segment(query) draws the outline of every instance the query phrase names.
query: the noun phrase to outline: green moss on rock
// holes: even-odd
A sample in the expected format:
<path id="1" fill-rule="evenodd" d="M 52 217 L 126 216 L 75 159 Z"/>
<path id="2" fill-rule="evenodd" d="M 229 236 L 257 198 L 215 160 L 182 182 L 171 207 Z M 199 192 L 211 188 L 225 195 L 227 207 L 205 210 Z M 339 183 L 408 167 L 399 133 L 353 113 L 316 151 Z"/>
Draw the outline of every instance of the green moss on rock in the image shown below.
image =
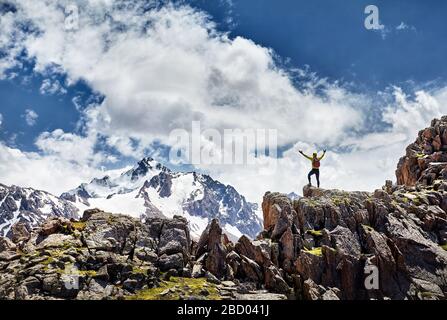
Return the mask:
<path id="1" fill-rule="evenodd" d="M 135 295 L 127 297 L 128 300 L 178 300 L 182 296 L 188 297 L 189 296 L 199 296 L 208 300 L 217 300 L 221 299 L 216 286 L 207 282 L 206 278 L 199 278 L 195 279 L 193 278 L 171 277 L 169 281 L 164 281 L 160 283 L 160 286 L 154 288 L 137 291 Z M 205 296 L 200 292 L 205 289 L 209 293 Z"/>

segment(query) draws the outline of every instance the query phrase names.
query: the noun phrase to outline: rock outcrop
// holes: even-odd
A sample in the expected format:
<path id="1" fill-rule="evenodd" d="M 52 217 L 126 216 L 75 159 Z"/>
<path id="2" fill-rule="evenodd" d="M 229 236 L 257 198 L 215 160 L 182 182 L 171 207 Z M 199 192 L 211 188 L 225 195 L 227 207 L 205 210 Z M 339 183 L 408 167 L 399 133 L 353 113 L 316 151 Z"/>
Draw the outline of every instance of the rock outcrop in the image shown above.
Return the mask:
<path id="1" fill-rule="evenodd" d="M 396 173 L 398 185 L 414 186 L 416 183 L 428 185 L 433 184 L 437 179 L 444 180 L 447 178 L 447 116 L 443 116 L 440 120 L 436 119 L 433 120 L 430 127 L 420 131 L 415 142 L 409 145 L 406 149 L 406 155 L 400 159 Z"/>
<path id="2" fill-rule="evenodd" d="M 401 159 L 396 172 L 398 185 L 386 180 L 385 186 L 373 192 L 346 192 L 338 190 L 327 190 L 306 186 L 302 189 L 304 197 L 292 200 L 285 194 L 267 192 L 263 200 L 264 230 L 254 242 L 243 236 L 233 247 L 229 246 L 226 261 L 228 270 L 227 276 L 243 282 L 250 282 L 261 288 L 285 294 L 290 298 L 305 299 L 447 299 L 447 173 L 447 116 L 439 120 L 433 120 L 431 127 L 420 132 L 417 141 L 408 147 L 406 156 Z"/>
<path id="3" fill-rule="evenodd" d="M 187 274 L 190 261 L 190 237 L 186 220 L 179 216 L 171 220 L 154 218 L 142 223 L 138 220 L 122 215 L 116 215 L 98 210 L 87 210 L 80 222 L 63 218 L 50 218 L 39 227 L 31 232 L 29 239 L 16 239 L 16 244 L 7 238 L 0 238 L 0 299 L 118 299 L 132 294 L 139 290 L 159 285 L 161 271 L 169 271 L 173 274 L 180 275 Z"/>
<path id="4" fill-rule="evenodd" d="M 61 217 L 52 217 L 43 222 L 40 227 L 28 231 L 27 236 L 16 236 L 11 239 L 0 236 L 0 299 L 30 299 L 34 300 L 49 299 L 201 299 L 242 299 L 256 297 L 264 299 L 285 299 L 283 295 L 276 294 L 243 285 L 239 282 L 219 281 L 227 277 L 225 260 L 228 248 L 231 244 L 215 219 L 206 230 L 197 245 L 191 239 L 187 219 L 176 215 L 173 219 L 149 218 L 142 222 L 138 219 L 123 215 L 104 212 L 98 209 L 92 209 L 84 212 L 82 219 L 78 221 Z M 193 259 L 196 252 L 203 254 L 198 262 Z M 195 269 L 203 262 L 205 267 L 199 272 Z"/>

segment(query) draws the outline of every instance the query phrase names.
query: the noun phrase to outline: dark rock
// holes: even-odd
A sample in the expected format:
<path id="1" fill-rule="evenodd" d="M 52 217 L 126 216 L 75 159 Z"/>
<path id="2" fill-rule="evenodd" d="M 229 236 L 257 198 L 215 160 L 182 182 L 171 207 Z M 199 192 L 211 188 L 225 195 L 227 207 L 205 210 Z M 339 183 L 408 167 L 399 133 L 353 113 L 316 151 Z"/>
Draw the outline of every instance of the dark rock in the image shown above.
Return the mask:
<path id="1" fill-rule="evenodd" d="M 227 252 L 224 239 L 221 228 L 217 219 L 213 219 L 202 234 L 198 243 L 197 246 L 196 256 L 201 256 L 206 253 L 204 264 L 205 268 L 214 275 L 219 278 L 221 278 L 226 275 L 226 266 L 225 260 Z"/>
<path id="2" fill-rule="evenodd" d="M 3 237 L 0 237 L 0 253 L 4 252 L 5 251 L 14 251 L 16 250 L 16 246 L 12 241 L 7 238 Z"/>
<path id="3" fill-rule="evenodd" d="M 171 269 L 173 269 L 180 270 L 184 268 L 185 264 L 184 257 L 183 259 L 183 254 L 179 253 L 175 254 L 169 255 L 164 254 L 163 255 L 159 257 L 159 259 L 157 263 L 161 271 L 167 271 Z"/>

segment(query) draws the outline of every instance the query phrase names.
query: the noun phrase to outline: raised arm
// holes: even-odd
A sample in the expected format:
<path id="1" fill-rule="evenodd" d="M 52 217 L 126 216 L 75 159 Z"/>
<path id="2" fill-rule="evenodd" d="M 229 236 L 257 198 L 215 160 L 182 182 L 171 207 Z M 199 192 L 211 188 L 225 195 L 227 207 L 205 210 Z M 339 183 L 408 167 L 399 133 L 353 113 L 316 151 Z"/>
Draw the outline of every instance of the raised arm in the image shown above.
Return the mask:
<path id="1" fill-rule="evenodd" d="M 302 150 L 299 150 L 300 155 L 301 154 L 306 158 L 312 161 L 313 160 L 312 157 L 308 156 L 309 155 L 304 154 Z"/>
<path id="2" fill-rule="evenodd" d="M 326 150 L 323 150 L 323 152 L 322 156 L 317 159 L 322 160 L 326 153 Z"/>

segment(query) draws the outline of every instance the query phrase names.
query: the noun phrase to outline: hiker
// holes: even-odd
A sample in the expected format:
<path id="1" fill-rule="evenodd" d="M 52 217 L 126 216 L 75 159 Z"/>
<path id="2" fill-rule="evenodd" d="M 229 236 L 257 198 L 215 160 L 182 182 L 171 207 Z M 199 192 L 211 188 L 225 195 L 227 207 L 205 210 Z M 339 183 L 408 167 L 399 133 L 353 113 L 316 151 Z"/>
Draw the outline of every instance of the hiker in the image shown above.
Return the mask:
<path id="1" fill-rule="evenodd" d="M 311 186 L 311 176 L 315 174 L 318 188 L 320 187 L 320 183 L 319 176 L 320 175 L 319 170 L 320 166 L 320 162 L 323 158 L 325 156 L 326 150 L 323 150 L 323 154 L 319 158 L 316 152 L 311 157 L 305 154 L 304 154 L 302 150 L 299 150 L 299 154 L 300 152 L 301 154 L 312 162 L 312 170 L 309 172 L 308 176 L 309 186 Z"/>

